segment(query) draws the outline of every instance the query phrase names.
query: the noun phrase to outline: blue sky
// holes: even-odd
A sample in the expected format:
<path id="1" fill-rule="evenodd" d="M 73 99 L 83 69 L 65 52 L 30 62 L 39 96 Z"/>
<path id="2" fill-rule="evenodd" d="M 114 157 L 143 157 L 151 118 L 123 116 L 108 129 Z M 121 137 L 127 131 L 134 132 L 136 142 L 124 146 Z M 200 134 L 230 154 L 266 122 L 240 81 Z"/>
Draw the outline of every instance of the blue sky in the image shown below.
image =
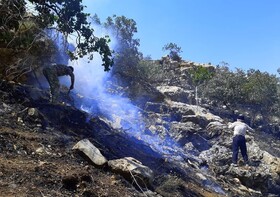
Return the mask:
<path id="1" fill-rule="evenodd" d="M 146 56 L 151 55 L 152 59 L 158 59 L 167 53 L 161 50 L 165 44 L 172 42 L 181 47 L 183 51 L 181 55 L 185 60 L 203 63 L 211 63 L 216 65 L 223 61 L 229 63 L 231 69 L 240 68 L 247 70 L 251 68 L 269 72 L 273 74 L 277 74 L 277 69 L 280 68 L 280 0 L 174 0 L 83 0 L 83 4 L 87 6 L 86 12 L 95 13 L 99 16 L 103 23 L 108 16 L 119 15 L 136 20 L 138 31 L 134 38 L 140 38 L 140 44 L 139 50 Z"/>

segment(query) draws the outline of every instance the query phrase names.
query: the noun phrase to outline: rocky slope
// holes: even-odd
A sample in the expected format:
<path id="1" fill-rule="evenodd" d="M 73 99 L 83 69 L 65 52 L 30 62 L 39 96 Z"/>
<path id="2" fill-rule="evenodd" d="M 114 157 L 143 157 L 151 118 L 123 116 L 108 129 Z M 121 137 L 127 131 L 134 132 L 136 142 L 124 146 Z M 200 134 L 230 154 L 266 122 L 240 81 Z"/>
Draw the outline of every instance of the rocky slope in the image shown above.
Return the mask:
<path id="1" fill-rule="evenodd" d="M 238 167 L 231 167 L 231 131 L 227 128 L 228 120 L 232 120 L 230 114 L 228 119 L 211 113 L 208 109 L 190 104 L 190 99 L 186 99 L 191 92 L 182 85 L 187 81 L 184 75 L 184 68 L 178 67 L 177 72 L 181 73 L 182 78 L 170 80 L 170 83 L 159 84 L 155 87 L 140 81 L 135 81 L 130 84 L 130 91 L 126 92 L 126 87 L 115 88 L 111 85 L 109 94 L 128 94 L 132 99 L 142 94 L 141 105 L 139 100 L 134 100 L 138 107 L 128 101 L 120 103 L 112 99 L 108 104 L 105 98 L 86 98 L 73 93 L 70 97 L 75 100 L 70 105 L 69 98 L 65 95 L 65 104 L 48 104 L 48 92 L 34 87 L 1 80 L 0 91 L 0 111 L 1 115 L 0 150 L 1 157 L 0 166 L 0 195 L 5 196 L 58 196 L 230 196 L 277 196 L 280 192 L 280 144 L 278 140 L 260 132 L 248 133 L 248 149 L 250 160 L 250 166 L 244 166 L 241 159 Z M 108 162 L 98 165 L 79 151 L 71 148 L 82 139 L 88 139 L 101 153 Z M 137 166 L 132 169 L 120 170 L 132 165 Z M 118 163 L 121 167 L 117 168 L 113 163 Z"/>
<path id="2" fill-rule="evenodd" d="M 213 196 L 212 190 L 200 190 L 203 184 L 193 178 L 195 173 L 188 169 L 187 164 L 173 161 L 173 159 L 167 159 L 153 149 L 145 142 L 135 137 L 127 135 L 125 130 L 113 128 L 108 120 L 104 120 L 68 105 L 53 105 L 48 103 L 48 93 L 30 86 L 1 81 L 1 135 L 1 160 L 0 165 L 1 173 L 0 192 L 1 196 L 120 196 L 184 196 L 195 195 L 202 196 L 206 195 Z M 102 166 L 96 166 L 83 155 L 76 151 L 72 150 L 73 146 L 82 139 L 87 139 L 95 145 L 109 161 L 130 157 L 135 158 L 153 171 L 154 178 L 150 184 L 141 184 L 142 179 L 136 181 L 124 173 L 117 173 L 106 165 Z"/>

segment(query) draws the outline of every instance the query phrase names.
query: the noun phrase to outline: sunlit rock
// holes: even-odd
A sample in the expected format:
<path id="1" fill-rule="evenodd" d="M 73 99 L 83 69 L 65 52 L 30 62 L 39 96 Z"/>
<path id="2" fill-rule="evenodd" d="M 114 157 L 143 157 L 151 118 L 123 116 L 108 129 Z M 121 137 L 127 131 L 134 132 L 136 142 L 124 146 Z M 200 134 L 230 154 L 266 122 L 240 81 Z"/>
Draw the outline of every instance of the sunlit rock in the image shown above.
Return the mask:
<path id="1" fill-rule="evenodd" d="M 220 135 L 224 132 L 227 127 L 228 126 L 220 122 L 214 121 L 216 122 L 211 122 L 206 126 L 206 130 L 207 132 L 205 134 L 208 140 L 209 139 L 216 137 Z"/>
<path id="2" fill-rule="evenodd" d="M 176 101 L 185 103 L 189 103 L 190 98 L 192 94 L 192 92 L 190 91 L 188 91 L 180 87 L 176 86 L 158 86 L 157 89 L 159 91 L 163 94 L 168 98 L 174 101 Z"/>
<path id="3" fill-rule="evenodd" d="M 145 166 L 139 161 L 131 157 L 125 157 L 125 158 L 113 160 L 109 160 L 108 162 L 108 166 L 110 167 L 112 171 L 120 174 L 126 178 L 133 181 L 137 181 L 137 184 L 141 185 L 141 186 L 145 185 L 149 185 L 152 183 L 154 176 L 153 172 L 149 167 Z"/>
<path id="4" fill-rule="evenodd" d="M 71 149 L 76 149 L 81 151 L 95 164 L 99 166 L 101 166 L 107 163 L 107 159 L 102 155 L 98 148 L 97 148 L 87 139 L 85 139 L 80 141 Z"/>

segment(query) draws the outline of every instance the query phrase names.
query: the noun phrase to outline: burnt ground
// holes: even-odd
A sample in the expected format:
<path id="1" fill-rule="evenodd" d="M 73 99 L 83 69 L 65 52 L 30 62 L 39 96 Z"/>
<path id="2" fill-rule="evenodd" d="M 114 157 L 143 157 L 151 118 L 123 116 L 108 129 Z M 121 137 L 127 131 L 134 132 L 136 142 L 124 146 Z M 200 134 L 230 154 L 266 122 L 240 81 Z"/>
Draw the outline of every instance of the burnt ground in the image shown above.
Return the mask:
<path id="1" fill-rule="evenodd" d="M 30 98 L 25 97 L 26 91 L 22 91 L 22 86 L 16 86 L 2 83 L 0 94 L 1 98 L 0 109 L 0 126 L 0 196 L 66 196 L 140 196 L 141 193 L 134 188 L 132 184 L 119 175 L 113 173 L 105 169 L 99 169 L 94 166 L 78 153 L 71 150 L 75 143 L 84 138 L 84 134 L 80 136 L 79 129 L 73 124 L 68 124 L 67 119 L 69 110 L 74 113 L 75 109 L 70 110 L 66 106 L 50 105 L 46 102 L 41 103 L 35 102 Z M 34 117 L 28 115 L 28 109 L 33 106 L 40 112 Z"/>
<path id="2" fill-rule="evenodd" d="M 88 196 L 92 197 L 111 196 L 120 196 L 124 197 L 137 196 L 212 196 L 220 196 L 203 188 L 199 183 L 192 179 L 191 171 L 182 171 L 174 165 L 166 162 L 157 153 L 152 151 L 149 147 L 136 139 L 129 139 L 122 132 L 114 130 L 98 117 L 88 117 L 86 113 L 78 110 L 73 107 L 64 105 L 53 105 L 46 102 L 44 92 L 20 85 L 1 82 L 0 90 L 0 184 L 0 196 L 6 197 L 13 196 L 43 197 L 52 196 Z M 152 169 L 155 173 L 155 180 L 153 184 L 147 188 L 139 188 L 134 182 L 110 171 L 106 166 L 101 168 L 95 166 L 82 155 L 72 150 L 72 148 L 76 143 L 84 138 L 88 138 L 102 153 L 108 159 L 116 159 L 128 156 L 134 157 Z M 29 114 L 29 109 L 35 109 L 35 115 Z M 143 193 L 143 190 L 152 194 Z"/>
<path id="3" fill-rule="evenodd" d="M 0 196 L 7 197 L 25 197 L 70 196 L 76 196 L 95 197 L 107 196 L 111 197 L 116 196 L 128 197 L 135 196 L 146 196 L 129 181 L 117 174 L 111 172 L 106 169 L 101 169 L 94 166 L 77 153 L 71 150 L 74 141 L 78 141 L 80 137 L 70 137 L 57 130 L 38 131 L 34 131 L 19 125 L 13 125 L 13 127 L 2 126 L 0 130 L 0 143 L 1 147 L 0 160 Z M 192 182 L 186 183 L 178 177 L 174 175 L 174 181 L 165 182 L 155 190 L 163 196 L 217 196 L 210 192 L 201 188 Z M 159 181 L 164 181 L 164 176 L 159 177 Z M 67 138 L 67 143 L 60 138 Z"/>
<path id="4" fill-rule="evenodd" d="M 106 170 L 96 168 L 79 155 L 71 150 L 74 141 L 78 141 L 79 137 L 72 136 L 70 137 L 57 130 L 44 130 L 35 131 L 13 122 L 9 122 L 12 126 L 1 126 L 0 133 L 0 192 L 1 196 L 139 196 L 139 194 L 130 183 L 121 177 Z"/>

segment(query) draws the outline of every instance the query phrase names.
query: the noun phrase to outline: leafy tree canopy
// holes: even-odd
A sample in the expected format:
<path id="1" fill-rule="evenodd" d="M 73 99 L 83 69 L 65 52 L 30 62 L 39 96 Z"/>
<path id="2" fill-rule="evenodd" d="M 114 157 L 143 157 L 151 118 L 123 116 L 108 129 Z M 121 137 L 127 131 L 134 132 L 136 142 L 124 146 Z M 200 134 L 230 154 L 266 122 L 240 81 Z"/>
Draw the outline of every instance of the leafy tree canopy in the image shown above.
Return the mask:
<path id="1" fill-rule="evenodd" d="M 210 68 L 203 66 L 192 66 L 192 67 L 189 71 L 192 82 L 195 87 L 195 96 L 197 106 L 198 104 L 198 86 L 202 84 L 206 81 L 212 78 L 213 76 L 213 70 L 210 69 Z"/>
<path id="2" fill-rule="evenodd" d="M 212 70 L 204 66 L 193 66 L 190 70 L 189 72 L 193 83 L 196 87 L 197 86 L 210 79 L 213 77 L 214 73 Z"/>
<path id="3" fill-rule="evenodd" d="M 255 104 L 258 104 L 265 108 L 270 108 L 272 104 L 276 102 L 278 98 L 278 90 L 277 92 L 278 81 L 276 77 L 265 72 L 263 73 L 258 70 L 251 69 L 247 71 L 247 73 L 246 82 L 243 87 L 245 92 L 246 92 L 247 98 L 248 101 Z"/>
<path id="4" fill-rule="evenodd" d="M 129 54 L 125 54 L 122 52 L 126 51 L 129 52 L 130 56 L 135 58 L 136 59 L 132 62 L 137 62 L 142 55 L 138 50 L 138 48 L 140 45 L 140 40 L 134 38 L 135 33 L 137 33 L 137 26 L 136 22 L 132 19 L 127 18 L 124 16 L 118 16 L 114 15 L 113 17 L 108 17 L 106 22 L 104 24 L 105 27 L 110 29 L 112 30 L 114 35 L 117 39 L 119 46 L 118 44 L 117 52 L 121 55 L 127 56 Z"/>
<path id="5" fill-rule="evenodd" d="M 139 52 L 138 48 L 140 45 L 140 40 L 134 38 L 135 33 L 137 33 L 137 26 L 136 22 L 132 19 L 127 18 L 124 16 L 119 16 L 113 15 L 112 17 L 108 17 L 104 23 L 102 24 L 96 14 L 92 18 L 95 24 L 100 25 L 111 31 L 109 32 L 113 34 L 113 37 L 117 40 L 117 45 L 114 49 L 115 55 L 113 72 L 124 73 L 128 74 L 137 70 L 136 68 L 139 62 L 143 55 Z"/>
<path id="6" fill-rule="evenodd" d="M 173 43 L 169 43 L 165 45 L 164 45 L 163 49 L 162 47 L 163 51 L 169 51 L 169 55 L 172 60 L 180 62 L 183 59 L 180 57 L 180 53 L 184 51 L 181 50 L 181 46 L 180 48 L 177 44 Z"/>
<path id="7" fill-rule="evenodd" d="M 26 17 L 26 6 L 28 2 L 35 6 L 36 13 L 34 13 L 32 17 L 37 26 L 42 29 L 53 28 L 62 33 L 66 38 L 70 35 L 76 36 L 76 42 L 77 46 L 74 52 L 68 51 L 69 55 L 71 59 L 77 59 L 89 54 L 90 61 L 93 57 L 93 53 L 98 52 L 102 58 L 105 71 L 108 71 L 112 65 L 112 54 L 110 49 L 108 45 L 109 39 L 108 37 L 103 38 L 99 38 L 94 35 L 94 29 L 91 28 L 91 25 L 88 21 L 89 14 L 83 12 L 85 7 L 82 4 L 82 0 L 2 0 L 0 6 L 2 19 L 4 15 L 5 20 L 1 20 L 1 25 L 8 28 L 17 28 L 18 24 Z M 4 12 L 5 8 L 8 8 L 9 12 Z M 19 13 L 18 8 L 20 11 Z"/>
<path id="8" fill-rule="evenodd" d="M 206 83 L 202 89 L 202 93 L 204 97 L 216 102 L 225 104 L 234 105 L 245 105 L 258 107 L 258 109 L 262 109 L 262 111 L 268 113 L 279 114 L 280 100 L 280 84 L 279 78 L 266 72 L 261 72 L 258 70 L 251 69 L 246 72 L 238 68 L 235 72 L 230 71 L 227 66 L 219 66 L 216 68 L 215 75 Z"/>

